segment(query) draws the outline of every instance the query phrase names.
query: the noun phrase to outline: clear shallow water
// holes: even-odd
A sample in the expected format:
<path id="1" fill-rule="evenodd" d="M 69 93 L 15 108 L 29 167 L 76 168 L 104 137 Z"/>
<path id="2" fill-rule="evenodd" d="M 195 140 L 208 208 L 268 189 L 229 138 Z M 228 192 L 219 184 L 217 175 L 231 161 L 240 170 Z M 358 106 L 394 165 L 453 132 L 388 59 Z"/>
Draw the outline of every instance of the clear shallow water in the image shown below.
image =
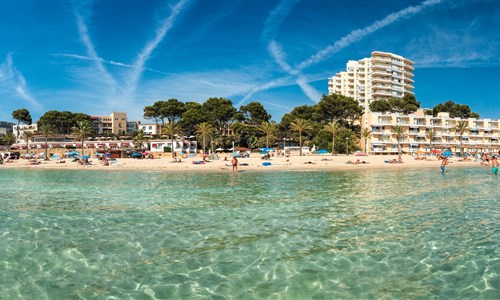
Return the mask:
<path id="1" fill-rule="evenodd" d="M 389 299 L 500 299 L 499 212 L 499 177 L 494 177 L 479 168 L 454 170 L 444 176 L 435 170 L 339 172 L 292 172 L 192 173 L 70 171 L 52 170 L 0 170 L 0 299 L 208 299 L 353 299 L 366 298 Z"/>

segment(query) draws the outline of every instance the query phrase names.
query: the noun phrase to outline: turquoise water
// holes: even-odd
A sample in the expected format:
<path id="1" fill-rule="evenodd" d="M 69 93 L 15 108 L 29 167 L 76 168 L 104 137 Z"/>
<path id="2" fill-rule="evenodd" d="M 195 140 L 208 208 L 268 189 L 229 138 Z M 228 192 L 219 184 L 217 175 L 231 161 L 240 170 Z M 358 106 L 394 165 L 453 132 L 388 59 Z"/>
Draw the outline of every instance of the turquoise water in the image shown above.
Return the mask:
<path id="1" fill-rule="evenodd" d="M 453 170 L 444 175 L 432 170 L 320 172 L 166 173 L 161 172 L 29 170 L 0 169 L 0 299 L 333 299 L 500 299 L 499 212 L 499 177 L 488 175 L 482 168 Z"/>

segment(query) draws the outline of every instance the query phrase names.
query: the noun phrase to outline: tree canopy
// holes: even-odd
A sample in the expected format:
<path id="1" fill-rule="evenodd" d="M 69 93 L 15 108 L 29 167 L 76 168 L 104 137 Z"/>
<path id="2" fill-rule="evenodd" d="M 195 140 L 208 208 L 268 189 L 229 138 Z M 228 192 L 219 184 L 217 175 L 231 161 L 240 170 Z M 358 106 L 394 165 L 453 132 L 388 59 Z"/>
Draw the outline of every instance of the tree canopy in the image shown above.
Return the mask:
<path id="1" fill-rule="evenodd" d="M 397 98 L 393 97 L 386 100 L 385 99 L 377 100 L 371 102 L 369 107 L 372 112 L 393 112 L 405 114 L 409 114 L 417 111 L 420 107 L 420 102 L 418 102 L 413 94 L 406 94 L 401 98 Z"/>
<path id="2" fill-rule="evenodd" d="M 271 119 L 271 115 L 267 113 L 266 109 L 264 107 L 261 103 L 257 102 L 252 102 L 247 105 L 240 107 L 238 117 L 239 121 L 249 124 L 254 125 L 258 125 L 262 123 L 267 122 Z"/>
<path id="3" fill-rule="evenodd" d="M 77 122 L 92 122 L 91 116 L 81 113 L 74 113 L 67 111 L 61 111 L 52 110 L 47 112 L 42 116 L 41 116 L 39 121 L 39 125 L 44 126 L 51 126 L 54 130 L 54 134 L 72 134 L 72 128 L 77 126 Z"/>
<path id="4" fill-rule="evenodd" d="M 452 101 L 447 101 L 447 102 L 439 104 L 435 106 L 434 107 L 432 111 L 433 112 L 433 116 L 437 116 L 439 112 L 449 112 L 450 117 L 453 118 L 457 117 L 460 118 L 479 118 L 479 114 L 472 112 L 471 111 L 470 106 L 466 105 L 457 104 Z"/>
<path id="5" fill-rule="evenodd" d="M 345 96 L 337 94 L 332 94 L 330 95 L 323 95 L 321 99 L 318 103 L 318 111 L 323 120 L 331 121 L 334 120 L 343 123 L 347 121 L 351 121 L 351 122 L 360 118 L 362 113 L 362 108 L 357 101 L 350 97 Z"/>

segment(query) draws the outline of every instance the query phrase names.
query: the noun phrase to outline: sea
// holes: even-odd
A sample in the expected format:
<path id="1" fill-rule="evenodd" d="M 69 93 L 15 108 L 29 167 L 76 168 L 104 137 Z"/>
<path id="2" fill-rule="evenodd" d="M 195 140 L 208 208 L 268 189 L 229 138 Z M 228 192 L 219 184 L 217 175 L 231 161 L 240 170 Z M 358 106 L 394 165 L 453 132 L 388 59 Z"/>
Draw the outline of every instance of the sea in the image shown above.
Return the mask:
<path id="1" fill-rule="evenodd" d="M 409 169 L 338 171 L 311 171 L 183 172 L 137 171 L 0 169 L 0 299 L 500 299 L 500 195 L 500 178 L 479 167 L 450 169 L 442 175 L 438 169 Z"/>

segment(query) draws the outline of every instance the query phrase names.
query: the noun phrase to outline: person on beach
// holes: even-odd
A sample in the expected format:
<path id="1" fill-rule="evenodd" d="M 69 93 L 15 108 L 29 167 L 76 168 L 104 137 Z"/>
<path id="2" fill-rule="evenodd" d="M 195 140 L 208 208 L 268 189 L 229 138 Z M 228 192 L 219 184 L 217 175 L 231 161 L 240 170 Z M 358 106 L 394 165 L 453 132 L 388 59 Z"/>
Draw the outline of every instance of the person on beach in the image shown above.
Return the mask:
<path id="1" fill-rule="evenodd" d="M 232 166 L 232 170 L 233 172 L 237 172 L 238 162 L 237 158 L 234 156 L 233 155 L 231 162 Z"/>
<path id="2" fill-rule="evenodd" d="M 444 156 L 442 160 L 442 162 L 440 166 L 441 172 L 444 173 L 445 173 L 445 167 L 448 163 L 448 157 L 446 156 Z"/>
<path id="3" fill-rule="evenodd" d="M 496 154 L 495 156 L 493 156 L 491 160 L 492 164 L 492 173 L 493 175 L 497 175 L 498 171 L 499 164 L 498 162 Z"/>

